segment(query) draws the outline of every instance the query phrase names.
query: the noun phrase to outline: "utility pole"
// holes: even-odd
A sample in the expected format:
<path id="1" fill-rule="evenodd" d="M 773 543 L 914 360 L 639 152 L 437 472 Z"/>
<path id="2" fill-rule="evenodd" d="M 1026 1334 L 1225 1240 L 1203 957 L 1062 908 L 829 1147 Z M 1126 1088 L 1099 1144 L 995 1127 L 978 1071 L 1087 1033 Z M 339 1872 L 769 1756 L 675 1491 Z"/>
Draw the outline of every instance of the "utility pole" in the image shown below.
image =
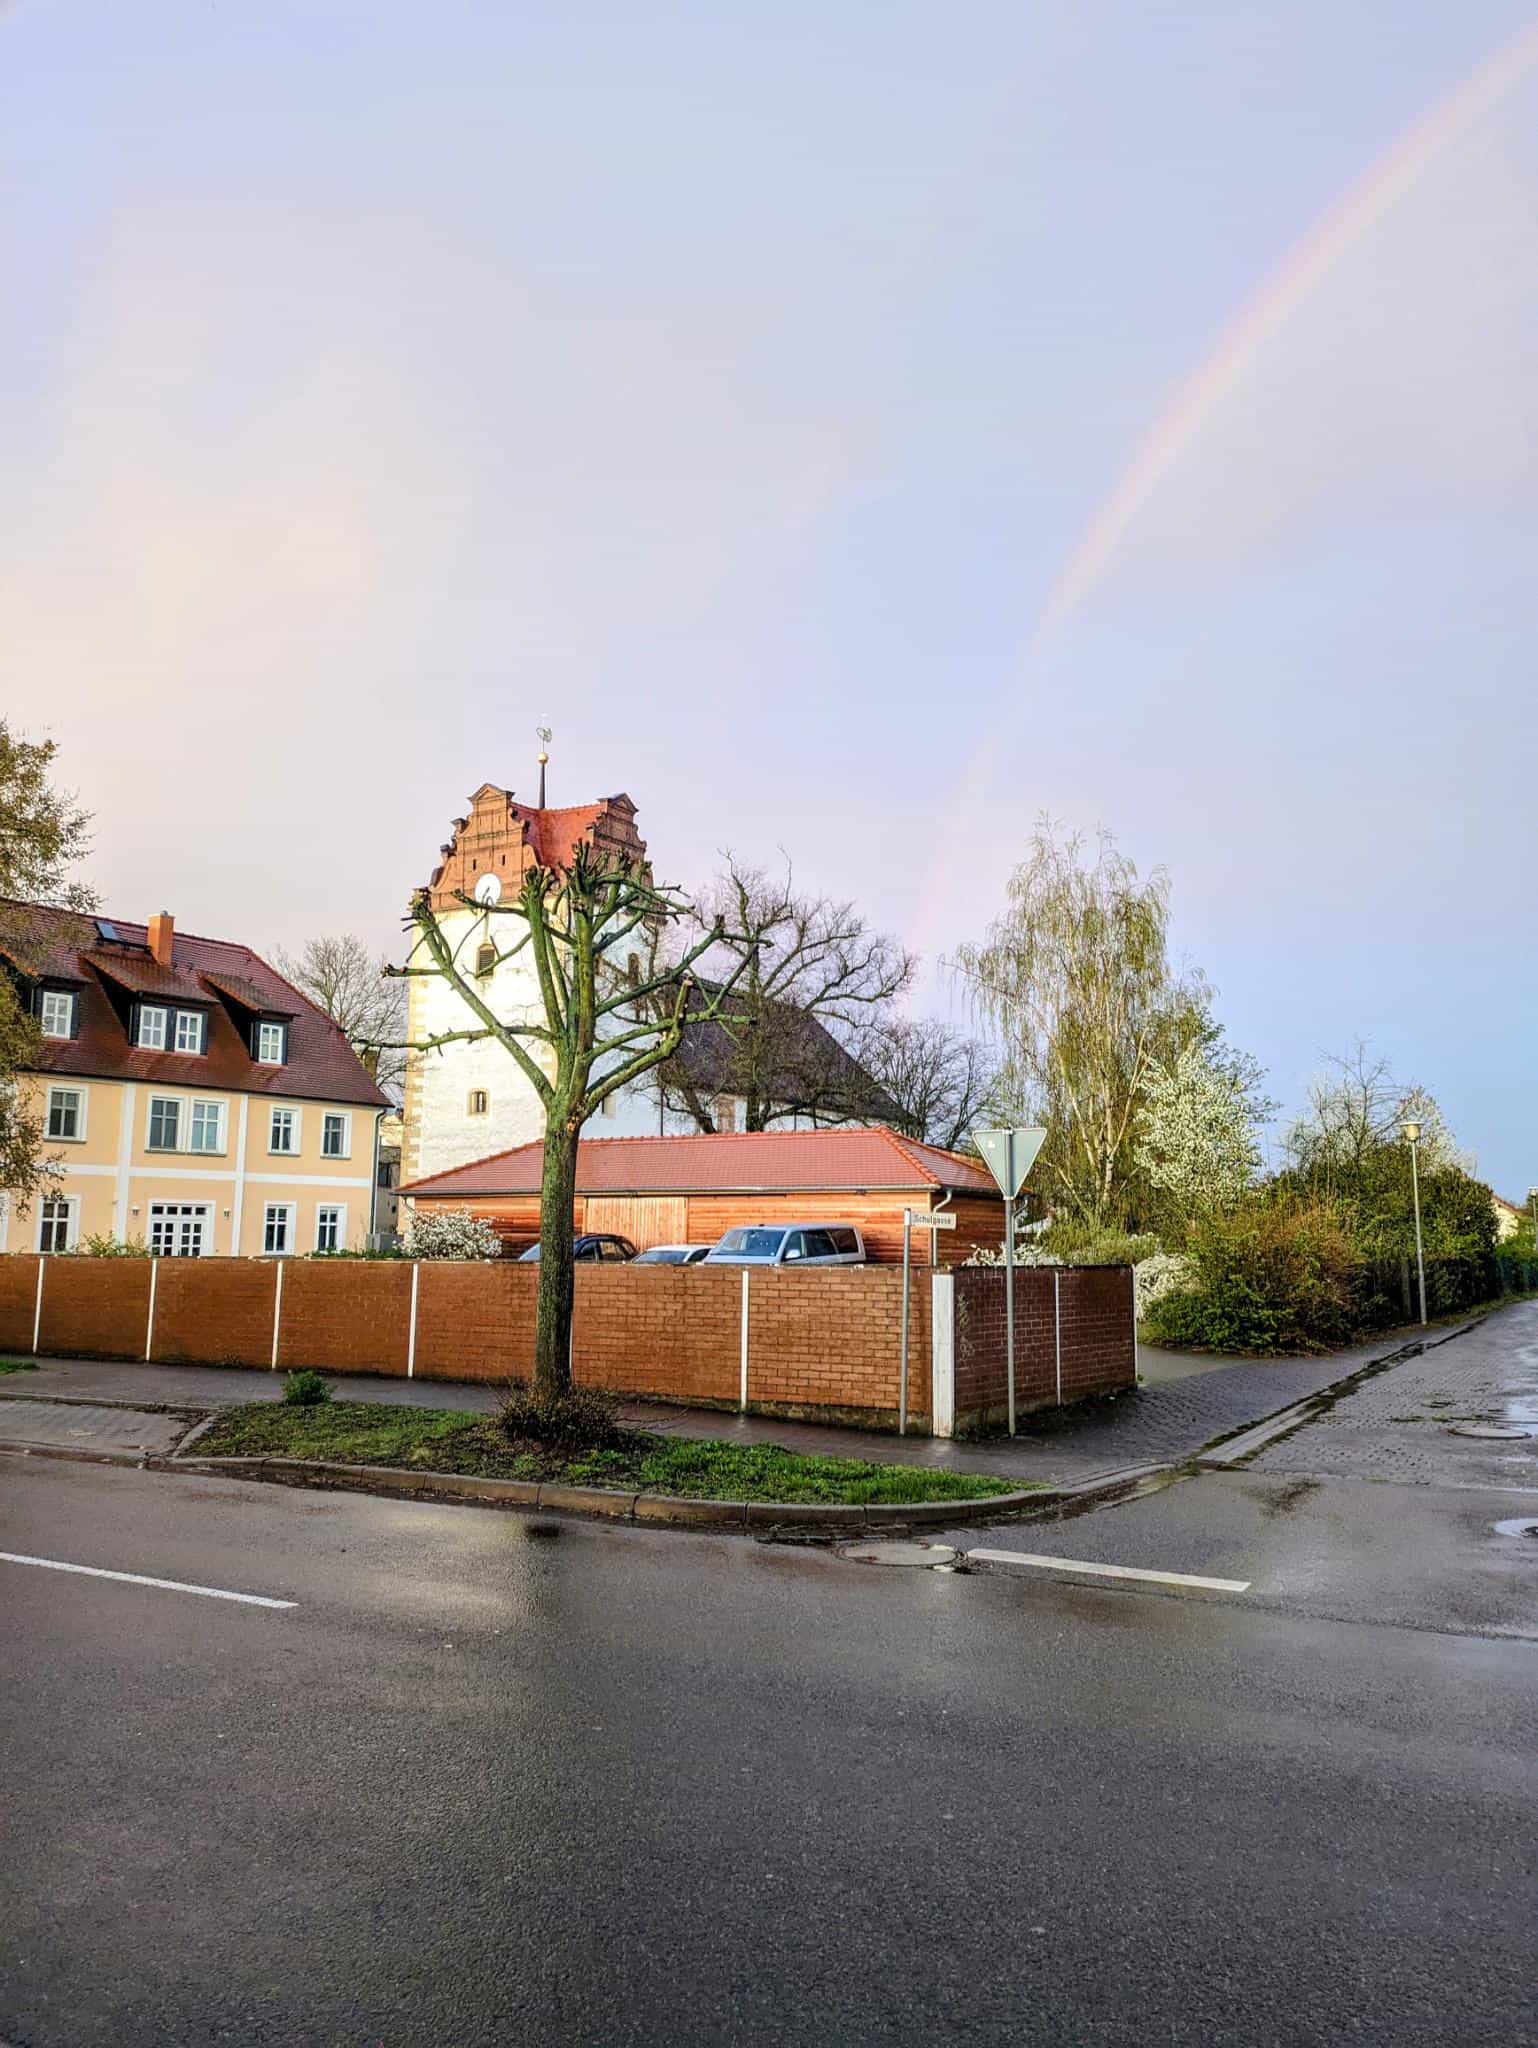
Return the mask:
<path id="1" fill-rule="evenodd" d="M 1411 1120 L 1403 1124 L 1403 1134 L 1410 1147 L 1412 1166 L 1412 1180 L 1420 1317 L 1420 1323 L 1424 1328 L 1428 1322 L 1418 1175 L 1418 1146 L 1423 1128 L 1419 1121 Z"/>

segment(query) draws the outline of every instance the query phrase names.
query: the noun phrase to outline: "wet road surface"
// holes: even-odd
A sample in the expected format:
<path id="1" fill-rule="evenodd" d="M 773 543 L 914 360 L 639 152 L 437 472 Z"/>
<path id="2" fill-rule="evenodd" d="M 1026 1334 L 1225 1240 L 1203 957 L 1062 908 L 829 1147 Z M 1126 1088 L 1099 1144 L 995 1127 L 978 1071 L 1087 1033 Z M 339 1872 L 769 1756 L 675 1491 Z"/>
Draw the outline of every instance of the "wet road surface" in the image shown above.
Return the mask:
<path id="1" fill-rule="evenodd" d="M 1084 1555 L 1129 1547 L 1178 1570 L 1241 1554 L 1255 1590 L 1240 1597 L 997 1573 L 876 1569 L 822 1551 L 12 1458 L 0 1463 L 0 1550 L 206 1587 L 203 1595 L 0 1562 L 7 1738 L 0 1756 L 0 2038 L 30 2048 L 176 2048 L 189 2043 L 1102 2043 L 1537 2042 L 1531 1933 L 1538 1913 L 1538 1650 L 1514 1636 L 1399 1620 L 1380 1597 L 1395 1557 L 1412 1584 L 1439 1510 L 1425 1502 L 1385 1538 L 1378 1596 L 1334 1604 L 1313 1489 L 1286 1500 L 1287 1476 L 1209 1476 L 1105 1514 L 1030 1529 L 1031 1546 Z M 213 1597 L 231 1591 L 296 1603 L 280 1610 Z"/>

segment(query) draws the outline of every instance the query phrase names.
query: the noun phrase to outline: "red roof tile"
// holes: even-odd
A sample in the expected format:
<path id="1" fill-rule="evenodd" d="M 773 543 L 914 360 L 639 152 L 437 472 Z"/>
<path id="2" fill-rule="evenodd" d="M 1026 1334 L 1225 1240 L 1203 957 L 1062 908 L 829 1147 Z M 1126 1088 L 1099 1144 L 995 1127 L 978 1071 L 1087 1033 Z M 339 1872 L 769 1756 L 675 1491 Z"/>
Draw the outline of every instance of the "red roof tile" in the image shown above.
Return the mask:
<path id="1" fill-rule="evenodd" d="M 986 1169 L 973 1160 L 899 1136 L 884 1125 L 864 1128 L 585 1139 L 579 1143 L 576 1187 L 581 1194 L 642 1194 L 668 1192 L 790 1192 L 942 1189 L 997 1196 L 997 1187 Z M 536 1193 L 540 1185 L 542 1146 L 536 1142 L 406 1185 L 401 1193 L 459 1197 Z"/>
<path id="2" fill-rule="evenodd" d="M 42 1066 L 52 1072 L 382 1107 L 390 1106 L 336 1025 L 248 946 L 175 932 L 171 968 L 159 968 L 148 951 L 146 925 L 111 920 L 118 943 L 106 941 L 94 917 L 41 907 L 0 902 L 21 936 L 10 957 L 25 955 L 34 978 L 74 984 L 78 992 L 77 1036 L 69 1041 L 44 1040 Z M 138 994 L 195 1003 L 209 1014 L 207 1050 L 203 1055 L 150 1050 L 129 1043 L 125 1012 Z M 220 994 L 220 981 L 245 990 L 268 1015 L 289 1020 L 288 1057 L 282 1066 L 256 1063 L 245 1035 Z"/>

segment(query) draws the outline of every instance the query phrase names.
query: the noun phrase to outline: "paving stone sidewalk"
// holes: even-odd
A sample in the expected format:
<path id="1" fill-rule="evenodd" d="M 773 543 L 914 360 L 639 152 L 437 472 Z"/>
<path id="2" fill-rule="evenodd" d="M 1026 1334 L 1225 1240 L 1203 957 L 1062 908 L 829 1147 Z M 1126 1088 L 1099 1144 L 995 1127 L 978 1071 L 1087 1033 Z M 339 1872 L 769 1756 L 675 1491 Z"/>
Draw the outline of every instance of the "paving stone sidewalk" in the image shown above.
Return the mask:
<path id="1" fill-rule="evenodd" d="M 1133 1465 L 1169 1462 L 1323 1389 L 1406 1342 L 1403 1334 L 1324 1358 L 1215 1362 L 1206 1370 L 1158 1380 L 1086 1410 L 1047 1411 L 1022 1418 L 1021 1436 L 958 1443 L 725 1412 L 632 1402 L 622 1411 L 640 1427 L 742 1443 L 775 1442 L 800 1451 L 993 1473 L 1024 1483 L 1073 1484 Z M 44 1360 L 35 1372 L 0 1381 L 0 1441 L 13 1434 L 6 1425 L 10 1396 L 128 1401 L 206 1408 L 280 1396 L 281 1375 L 248 1370 Z M 337 1398 L 489 1411 L 498 1403 L 494 1386 L 349 1375 L 330 1377 Z"/>
<path id="2" fill-rule="evenodd" d="M 1247 1469 L 1261 1472 L 1378 1480 L 1417 1485 L 1538 1489 L 1538 1302 L 1524 1302 L 1503 1310 L 1452 1343 L 1439 1344 L 1360 1385 L 1296 1433 L 1277 1442 L 1249 1462 Z M 1459 1433 L 1469 1428 L 1531 1429 L 1534 1434 L 1507 1440 L 1473 1437 Z"/>

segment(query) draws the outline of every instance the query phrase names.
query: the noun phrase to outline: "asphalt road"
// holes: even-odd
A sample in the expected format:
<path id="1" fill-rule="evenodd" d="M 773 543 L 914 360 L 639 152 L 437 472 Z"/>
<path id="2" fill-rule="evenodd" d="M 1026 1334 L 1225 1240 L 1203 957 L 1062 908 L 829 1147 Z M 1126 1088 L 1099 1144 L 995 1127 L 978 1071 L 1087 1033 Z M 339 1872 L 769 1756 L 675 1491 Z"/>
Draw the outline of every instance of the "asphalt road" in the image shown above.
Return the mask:
<path id="1" fill-rule="evenodd" d="M 1536 2043 L 1538 1653 L 1529 1642 L 1356 1614 L 1331 1619 L 1269 1595 L 1265 1543 L 1246 1532 L 1257 1593 L 1233 1598 L 1021 1575 L 875 1569 L 823 1552 L 14 1458 L 0 1468 L 0 1549 L 296 1602 L 280 1610 L 0 1562 L 7 1737 L 0 1747 L 0 2038 L 24 2048 L 179 2048 L 179 2044 L 1072 2043 Z M 1034 1545 L 1079 1557 L 1090 1540 L 1154 1550 L 1173 1523 L 1114 1536 L 1117 1514 L 1200 1516 L 1258 1481 L 1203 1479 L 1113 1514 L 1033 1530 Z"/>

